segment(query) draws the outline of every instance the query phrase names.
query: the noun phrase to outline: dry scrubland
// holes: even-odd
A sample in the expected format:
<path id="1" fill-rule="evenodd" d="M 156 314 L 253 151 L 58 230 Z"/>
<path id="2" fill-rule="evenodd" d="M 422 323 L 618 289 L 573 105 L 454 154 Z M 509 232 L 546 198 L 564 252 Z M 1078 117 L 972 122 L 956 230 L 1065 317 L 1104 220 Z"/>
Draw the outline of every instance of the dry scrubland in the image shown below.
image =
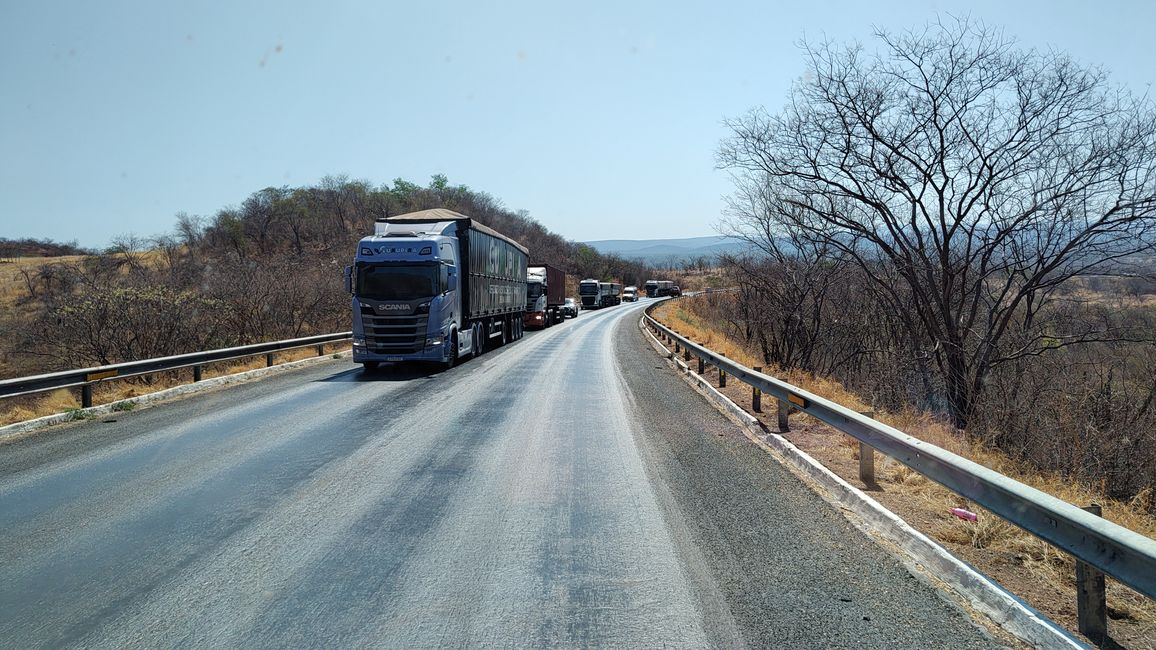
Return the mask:
<path id="1" fill-rule="evenodd" d="M 973 564 L 1056 621 L 1073 631 L 1076 627 L 1074 560 L 1069 556 L 889 458 L 877 456 L 878 489 L 870 491 L 871 496 L 964 559 Z M 1042 472 L 969 438 L 932 414 L 911 409 L 883 413 L 834 380 L 797 371 L 783 372 L 770 367 L 765 372 L 806 390 L 859 411 L 873 411 L 876 419 L 911 435 L 951 451 L 1075 505 L 1101 504 L 1105 518 L 1150 537 L 1156 537 L 1156 519 L 1151 486 L 1127 501 L 1109 500 L 1099 488 L 1058 475 Z M 853 485 L 867 489 L 858 479 L 858 441 L 800 412 L 791 415 L 791 431 L 786 437 Z M 1156 603 L 1108 578 L 1109 630 L 1114 640 L 1129 648 L 1156 648 Z M 756 351 L 745 348 L 725 335 L 722 328 L 697 310 L 694 298 L 663 304 L 655 310 L 654 317 L 691 339 L 749 367 L 764 366 Z M 733 379 L 723 393 L 751 412 L 750 388 Z M 771 431 L 778 430 L 773 407 L 764 399 L 764 414 L 755 414 Z M 949 513 L 954 506 L 978 512 L 978 522 L 963 521 Z"/>
<path id="2" fill-rule="evenodd" d="M 0 263 L 0 312 L 8 315 L 10 321 L 32 322 L 39 306 L 27 300 L 28 291 L 23 272 L 33 272 L 47 264 L 70 264 L 82 261 L 84 256 L 18 258 Z M 81 407 L 79 389 L 61 389 L 47 393 L 0 401 L 0 426 L 54 414 L 76 411 Z M 97 384 L 93 392 L 93 403 L 98 405 L 132 398 L 192 382 L 192 369 L 185 369 L 141 377 L 107 381 Z M 264 367 L 266 362 L 263 356 L 206 364 L 202 375 L 204 379 L 233 374 Z M 0 360 L 0 376 L 20 376 L 37 372 L 36 358 L 22 358 L 8 351 Z M 275 353 L 274 363 L 283 363 L 317 356 L 314 347 Z M 325 346 L 328 355 L 348 348 L 343 344 Z M 142 260 L 155 262 L 156 253 L 139 253 Z"/>

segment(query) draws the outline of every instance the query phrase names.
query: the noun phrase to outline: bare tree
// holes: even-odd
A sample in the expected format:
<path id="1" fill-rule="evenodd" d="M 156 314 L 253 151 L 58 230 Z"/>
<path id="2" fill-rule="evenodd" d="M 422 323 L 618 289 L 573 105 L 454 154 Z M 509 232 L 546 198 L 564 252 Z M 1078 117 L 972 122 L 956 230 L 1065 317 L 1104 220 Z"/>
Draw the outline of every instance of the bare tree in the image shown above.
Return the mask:
<path id="1" fill-rule="evenodd" d="M 200 244 L 204 235 L 205 219 L 200 216 L 191 215 L 182 211 L 175 215 L 177 221 L 176 230 L 176 234 L 181 244 L 190 250 Z"/>
<path id="2" fill-rule="evenodd" d="M 733 171 L 740 186 L 765 186 L 774 198 L 765 229 L 796 228 L 855 262 L 871 280 L 874 293 L 902 321 L 914 340 L 929 339 L 953 423 L 965 428 L 993 367 L 1083 341 L 1134 338 L 1135 333 L 1092 328 L 1067 329 L 1047 316 L 1057 288 L 1077 275 L 1118 273 L 1137 253 L 1153 250 L 1156 227 L 1156 116 L 1149 100 L 1110 86 L 1104 71 L 1082 67 L 1061 53 L 1023 51 L 1001 33 L 964 19 L 896 35 L 877 31 L 880 52 L 870 55 L 861 46 L 804 45 L 808 67 L 784 111 L 775 115 L 759 108 L 726 123 L 733 134 L 719 146 L 718 165 Z"/>

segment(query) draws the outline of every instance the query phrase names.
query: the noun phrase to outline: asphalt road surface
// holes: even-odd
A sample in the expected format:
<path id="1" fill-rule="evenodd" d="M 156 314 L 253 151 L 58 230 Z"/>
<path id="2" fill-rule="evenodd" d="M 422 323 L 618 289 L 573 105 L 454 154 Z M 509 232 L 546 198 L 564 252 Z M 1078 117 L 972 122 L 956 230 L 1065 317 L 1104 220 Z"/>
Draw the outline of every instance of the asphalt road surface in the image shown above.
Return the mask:
<path id="1" fill-rule="evenodd" d="M 0 647 L 686 647 L 990 647 L 993 642 L 958 609 L 901 567 L 738 432 L 662 364 L 636 330 L 642 302 L 584 314 L 440 374 L 430 369 L 392 369 L 369 375 L 344 360 L 64 428 L 0 448 Z"/>

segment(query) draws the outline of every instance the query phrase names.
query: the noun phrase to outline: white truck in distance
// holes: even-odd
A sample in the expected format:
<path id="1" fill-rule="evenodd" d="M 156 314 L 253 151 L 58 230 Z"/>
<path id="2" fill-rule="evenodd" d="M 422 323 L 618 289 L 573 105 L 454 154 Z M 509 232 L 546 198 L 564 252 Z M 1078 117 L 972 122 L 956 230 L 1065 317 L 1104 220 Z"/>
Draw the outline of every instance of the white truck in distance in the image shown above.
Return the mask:
<path id="1" fill-rule="evenodd" d="M 579 289 L 582 309 L 596 309 L 620 304 L 621 284 L 609 282 L 601 282 L 593 278 L 589 278 L 580 282 Z"/>

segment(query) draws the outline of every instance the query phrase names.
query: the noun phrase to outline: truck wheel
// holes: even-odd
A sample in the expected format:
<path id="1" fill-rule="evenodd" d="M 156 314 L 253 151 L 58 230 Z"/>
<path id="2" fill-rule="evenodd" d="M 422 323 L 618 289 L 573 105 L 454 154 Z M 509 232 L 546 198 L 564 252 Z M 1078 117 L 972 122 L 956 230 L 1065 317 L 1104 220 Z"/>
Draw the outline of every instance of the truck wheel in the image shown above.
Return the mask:
<path id="1" fill-rule="evenodd" d="M 475 323 L 473 328 L 474 336 L 474 357 L 480 356 L 485 352 L 486 332 L 486 327 L 481 323 Z"/>
<path id="2" fill-rule="evenodd" d="M 375 370 L 379 367 L 379 362 L 375 361 L 366 361 L 362 364 L 366 372 L 371 372 Z"/>
<path id="3" fill-rule="evenodd" d="M 458 350 L 458 335 L 456 331 L 451 334 L 450 345 L 450 352 L 446 361 L 440 363 L 442 371 L 451 369 L 455 364 L 457 360 Z"/>

